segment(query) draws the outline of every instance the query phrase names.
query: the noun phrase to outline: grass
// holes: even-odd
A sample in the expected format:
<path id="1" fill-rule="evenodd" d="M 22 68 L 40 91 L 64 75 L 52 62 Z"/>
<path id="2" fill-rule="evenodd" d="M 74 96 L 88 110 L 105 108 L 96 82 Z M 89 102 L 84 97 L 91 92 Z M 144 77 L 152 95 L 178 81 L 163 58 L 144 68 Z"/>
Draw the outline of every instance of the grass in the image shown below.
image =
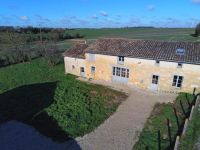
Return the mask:
<path id="1" fill-rule="evenodd" d="M 134 39 L 143 39 L 160 40 L 164 40 L 187 41 L 200 41 L 200 38 L 190 36 L 194 33 L 194 29 L 190 28 L 117 28 L 106 28 L 104 29 L 81 29 L 69 30 L 68 32 L 71 34 L 79 33 L 82 35 L 84 35 L 84 38 L 89 39 L 96 39 L 100 37 L 113 37 L 118 38 L 120 37 Z"/>
<path id="2" fill-rule="evenodd" d="M 189 123 L 188 127 L 186 131 L 186 134 L 182 137 L 181 138 L 180 144 L 179 146 L 179 150 L 190 150 L 195 149 L 195 145 L 198 141 L 199 143 L 200 137 L 200 110 L 199 105 L 194 111 L 192 121 L 190 122 Z"/>
<path id="3" fill-rule="evenodd" d="M 133 150 L 144 150 L 146 146 L 149 146 L 149 149 L 152 150 L 157 150 L 158 148 L 158 144 L 157 140 L 158 130 L 160 130 L 161 134 L 161 149 L 166 150 L 164 149 L 168 149 L 169 143 L 168 133 L 167 128 L 167 124 L 166 119 L 168 118 L 170 119 L 171 129 L 171 134 L 173 139 L 175 139 L 176 135 L 178 129 L 175 116 L 173 111 L 173 107 L 175 107 L 177 110 L 179 118 L 179 121 L 182 122 L 184 118 L 180 105 L 180 100 L 184 101 L 183 102 L 184 108 L 186 109 L 188 108 L 187 99 L 188 99 L 191 103 L 194 97 L 190 94 L 182 93 L 180 93 L 178 97 L 176 99 L 172 105 L 172 103 L 162 104 L 158 103 L 155 105 L 150 117 L 148 119 L 143 130 L 140 135 L 139 138 L 138 142 L 134 145 Z"/>
<path id="4" fill-rule="evenodd" d="M 0 111 L 0 123 L 6 121 L 15 119 L 32 125 L 42 133 L 56 140 L 65 140 L 66 136 L 71 137 L 75 137 L 83 135 L 91 131 L 98 126 L 115 111 L 117 107 L 127 96 L 121 92 L 115 91 L 106 87 L 98 85 L 90 84 L 77 80 L 75 76 L 64 74 L 64 65 L 62 64 L 53 67 L 49 67 L 45 59 L 41 58 L 30 62 L 13 65 L 0 69 L 0 104 L 1 102 Z"/>

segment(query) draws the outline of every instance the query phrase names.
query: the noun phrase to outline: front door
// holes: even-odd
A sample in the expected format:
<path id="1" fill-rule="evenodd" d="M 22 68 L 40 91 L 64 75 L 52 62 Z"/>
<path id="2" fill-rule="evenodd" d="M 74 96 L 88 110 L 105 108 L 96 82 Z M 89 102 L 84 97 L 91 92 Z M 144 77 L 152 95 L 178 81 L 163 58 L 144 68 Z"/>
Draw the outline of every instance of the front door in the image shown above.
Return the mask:
<path id="1" fill-rule="evenodd" d="M 152 82 L 150 88 L 150 90 L 155 91 L 159 90 L 158 89 L 159 80 L 159 76 L 157 75 L 153 75 L 152 78 Z"/>
<path id="2" fill-rule="evenodd" d="M 80 75 L 81 77 L 85 77 L 85 71 L 84 67 L 80 67 Z"/>

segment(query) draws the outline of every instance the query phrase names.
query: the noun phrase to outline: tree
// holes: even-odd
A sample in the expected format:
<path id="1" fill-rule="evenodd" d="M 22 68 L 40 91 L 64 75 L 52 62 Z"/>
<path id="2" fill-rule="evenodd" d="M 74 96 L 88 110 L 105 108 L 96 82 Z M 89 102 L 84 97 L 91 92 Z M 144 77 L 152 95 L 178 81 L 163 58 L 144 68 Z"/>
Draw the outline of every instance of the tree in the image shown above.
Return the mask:
<path id="1" fill-rule="evenodd" d="M 48 62 L 49 67 L 50 66 L 54 66 L 60 63 L 61 59 L 61 53 L 60 55 L 58 47 L 56 43 L 57 42 L 50 42 L 52 43 L 48 43 L 46 46 L 45 53 L 45 57 Z"/>
<path id="2" fill-rule="evenodd" d="M 200 36 L 200 22 L 196 27 L 195 31 L 195 35 L 198 36 Z"/>
<path id="3" fill-rule="evenodd" d="M 17 63 L 24 62 L 28 60 L 30 60 L 30 52 L 29 54 L 30 47 L 28 43 L 27 42 L 26 36 L 24 34 L 20 34 L 12 32 L 6 32 L 6 34 L 4 34 L 2 41 L 4 44 L 4 46 L 2 46 L 3 52 L 2 52 L 4 59 L 5 60 L 7 64 Z"/>

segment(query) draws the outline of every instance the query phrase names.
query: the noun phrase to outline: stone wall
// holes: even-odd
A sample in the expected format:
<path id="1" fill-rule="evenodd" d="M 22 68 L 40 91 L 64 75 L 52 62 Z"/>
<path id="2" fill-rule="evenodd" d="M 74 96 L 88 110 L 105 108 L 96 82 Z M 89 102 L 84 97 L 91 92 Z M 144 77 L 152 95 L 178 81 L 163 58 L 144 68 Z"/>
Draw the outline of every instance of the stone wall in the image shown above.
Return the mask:
<path id="1" fill-rule="evenodd" d="M 68 57 L 64 57 L 65 69 L 65 73 L 74 74 L 72 75 L 80 76 L 80 67 L 84 67 L 85 69 L 85 59 L 75 58 Z M 74 65 L 74 69 L 73 67 Z"/>
<path id="2" fill-rule="evenodd" d="M 177 68 L 177 63 L 173 62 L 160 61 L 159 65 L 155 63 L 155 60 L 140 59 L 134 58 L 125 58 L 124 66 L 117 64 L 117 56 L 111 56 L 96 54 L 95 57 L 95 61 L 89 61 L 89 54 L 85 53 L 86 57 L 85 61 L 73 58 L 65 58 L 65 68 L 66 72 L 80 76 L 80 66 L 85 66 L 86 78 L 93 78 L 99 80 L 112 81 L 112 66 L 118 67 L 116 66 L 127 68 L 130 70 L 130 75 L 129 79 L 128 84 L 136 86 L 143 89 L 149 89 L 152 81 L 152 75 L 159 75 L 159 81 L 158 90 L 164 92 L 192 92 L 194 87 L 197 87 L 197 92 L 200 92 L 200 65 L 183 64 L 182 68 Z M 173 76 L 175 75 L 184 76 L 183 82 L 181 88 L 176 88 L 172 86 Z M 97 67 L 95 73 L 91 73 L 91 66 Z M 71 71 L 72 65 L 76 65 L 76 69 Z"/>

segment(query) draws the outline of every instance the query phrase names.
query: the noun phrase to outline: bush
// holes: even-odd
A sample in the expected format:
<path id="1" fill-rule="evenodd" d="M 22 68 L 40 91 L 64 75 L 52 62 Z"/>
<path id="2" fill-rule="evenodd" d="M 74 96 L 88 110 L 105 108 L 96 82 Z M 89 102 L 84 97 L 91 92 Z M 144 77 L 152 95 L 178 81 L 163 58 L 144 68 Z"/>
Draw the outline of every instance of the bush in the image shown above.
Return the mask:
<path id="1" fill-rule="evenodd" d="M 195 34 L 193 35 L 197 36 L 200 36 L 200 23 L 196 26 L 195 30 Z"/>

